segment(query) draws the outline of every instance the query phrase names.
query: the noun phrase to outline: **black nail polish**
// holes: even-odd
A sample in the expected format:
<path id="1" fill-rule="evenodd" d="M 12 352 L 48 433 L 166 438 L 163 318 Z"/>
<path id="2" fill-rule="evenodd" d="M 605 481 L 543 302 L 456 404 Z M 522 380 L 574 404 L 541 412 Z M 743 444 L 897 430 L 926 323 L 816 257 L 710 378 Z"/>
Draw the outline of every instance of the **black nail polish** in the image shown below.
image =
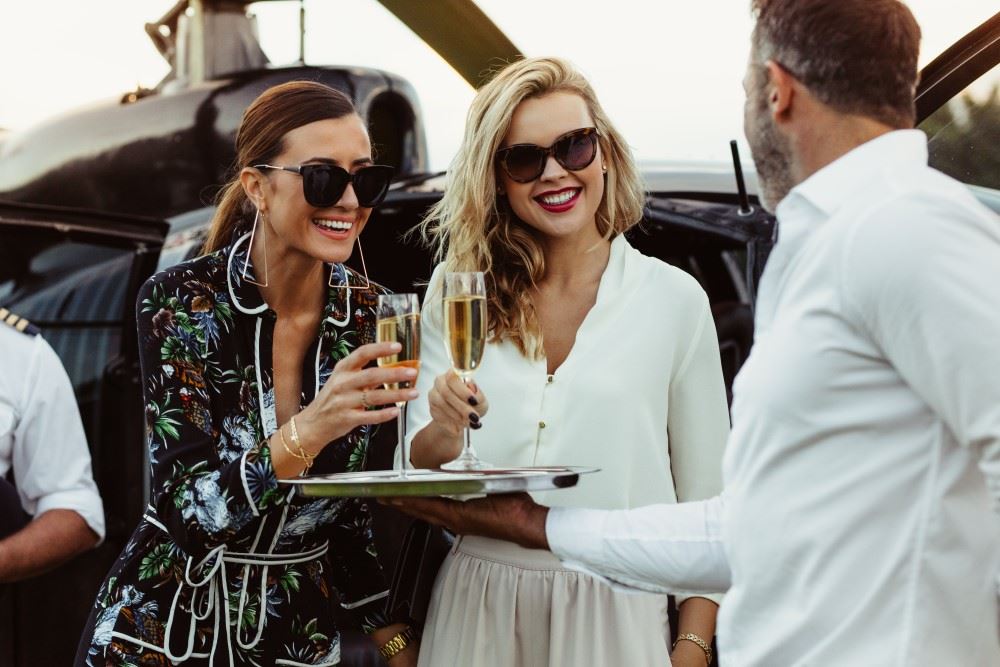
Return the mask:
<path id="1" fill-rule="evenodd" d="M 469 417 L 470 421 L 474 423 L 478 423 L 479 421 L 479 417 L 477 413 L 473 412 L 471 412 L 470 414 L 469 412 Z"/>
<path id="2" fill-rule="evenodd" d="M 478 402 L 476 398 L 474 397 L 469 397 L 468 399 L 468 403 L 473 406 L 477 406 Z"/>
<path id="3" fill-rule="evenodd" d="M 482 427 L 482 423 L 478 422 L 470 422 L 470 427 L 474 430 L 478 429 Z"/>

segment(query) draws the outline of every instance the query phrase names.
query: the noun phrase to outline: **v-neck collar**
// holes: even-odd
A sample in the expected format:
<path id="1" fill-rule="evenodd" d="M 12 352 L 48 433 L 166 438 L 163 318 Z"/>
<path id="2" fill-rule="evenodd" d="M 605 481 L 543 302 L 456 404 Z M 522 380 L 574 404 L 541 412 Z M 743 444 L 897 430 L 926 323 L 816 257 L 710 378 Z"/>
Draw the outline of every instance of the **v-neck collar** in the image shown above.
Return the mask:
<path id="1" fill-rule="evenodd" d="M 257 276 L 252 257 L 248 258 L 250 233 L 245 233 L 233 242 L 229 248 L 227 262 L 227 286 L 233 304 L 241 313 L 249 315 L 258 315 L 269 310 L 269 306 L 255 283 L 260 281 Z M 360 290 L 371 291 L 365 285 L 364 279 L 357 275 L 343 264 L 325 264 L 324 275 L 328 276 L 328 286 L 323 321 L 336 326 L 344 326 L 350 321 L 352 309 L 352 293 Z"/>
<path id="2" fill-rule="evenodd" d="M 588 311 L 578 329 L 573 343 L 565 359 L 552 373 L 548 373 L 547 356 L 542 356 L 540 362 L 542 368 L 548 376 L 561 377 L 567 373 L 573 359 L 585 354 L 588 347 L 588 332 L 595 326 L 594 321 L 600 322 L 604 317 L 603 313 L 608 309 L 609 303 L 621 298 L 621 289 L 625 282 L 627 252 L 632 249 L 622 233 L 612 239 L 608 260 L 600 279 L 594 303 Z"/>

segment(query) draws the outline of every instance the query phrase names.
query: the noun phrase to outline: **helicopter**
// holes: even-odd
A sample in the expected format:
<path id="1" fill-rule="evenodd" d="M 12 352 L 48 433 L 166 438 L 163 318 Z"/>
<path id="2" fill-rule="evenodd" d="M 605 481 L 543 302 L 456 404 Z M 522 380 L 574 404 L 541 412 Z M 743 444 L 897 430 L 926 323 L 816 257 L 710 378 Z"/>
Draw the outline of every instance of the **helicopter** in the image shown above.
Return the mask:
<path id="1" fill-rule="evenodd" d="M 37 324 L 60 357 L 74 385 L 91 452 L 95 479 L 105 501 L 108 531 L 103 545 L 56 570 L 28 582 L 0 587 L 0 665 L 69 664 L 98 585 L 125 544 L 150 495 L 134 317 L 135 293 L 150 274 L 198 254 L 214 209 L 213 197 L 232 169 L 235 133 L 244 109 L 262 90 L 295 78 L 317 80 L 348 93 L 368 125 L 380 160 L 396 167 L 397 176 L 383 205 L 373 213 L 364 245 L 368 265 L 379 267 L 377 279 L 394 291 L 419 291 L 434 265 L 430 252 L 406 235 L 443 192 L 448 176 L 430 171 L 424 120 L 413 84 L 398 75 L 372 68 L 305 65 L 303 20 L 299 23 L 299 63 L 277 67 L 267 62 L 245 0 L 182 0 L 144 29 L 170 66 L 170 73 L 152 89 L 137 88 L 113 100 L 54 118 L 26 130 L 0 135 L 0 304 Z M 665 166 L 643 173 L 649 192 L 643 221 L 628 237 L 636 249 L 686 270 L 700 282 L 711 300 L 727 387 L 750 352 L 756 287 L 777 232 L 774 218 L 759 205 L 753 174 L 742 175 L 737 157 L 730 166 Z M 916 103 L 922 124 L 931 136 L 932 164 L 967 181 L 981 201 L 1000 212 L 1000 184 L 968 177 L 966 135 L 954 134 L 960 123 L 948 103 L 975 82 L 996 75 L 1000 54 L 1000 13 L 948 49 L 924 69 Z M 516 59 L 521 52 L 471 0 L 414 3 L 410 0 L 378 0 L 476 87 L 495 62 Z M 344 665 L 374 664 L 358 639 L 344 633 Z M 391 559 L 401 527 L 390 523 L 378 548 Z M 60 636 L 53 640 L 49 600 L 60 599 Z M 389 466 L 385 447 L 373 456 L 373 466 Z"/>

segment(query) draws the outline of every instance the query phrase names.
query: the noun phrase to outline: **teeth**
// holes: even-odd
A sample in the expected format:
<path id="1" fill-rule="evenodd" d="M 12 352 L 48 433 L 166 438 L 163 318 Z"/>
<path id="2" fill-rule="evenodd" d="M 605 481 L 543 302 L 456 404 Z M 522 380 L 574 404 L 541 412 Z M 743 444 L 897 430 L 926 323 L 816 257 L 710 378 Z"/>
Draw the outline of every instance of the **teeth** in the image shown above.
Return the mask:
<path id="1" fill-rule="evenodd" d="M 350 230 L 352 223 L 348 222 L 320 219 L 314 219 L 313 223 L 323 228 L 336 231 L 345 231 Z"/>
<path id="2" fill-rule="evenodd" d="M 548 205 L 554 206 L 563 204 L 569 201 L 577 194 L 578 190 L 572 189 L 574 190 L 569 190 L 556 194 L 541 197 L 542 202 Z"/>

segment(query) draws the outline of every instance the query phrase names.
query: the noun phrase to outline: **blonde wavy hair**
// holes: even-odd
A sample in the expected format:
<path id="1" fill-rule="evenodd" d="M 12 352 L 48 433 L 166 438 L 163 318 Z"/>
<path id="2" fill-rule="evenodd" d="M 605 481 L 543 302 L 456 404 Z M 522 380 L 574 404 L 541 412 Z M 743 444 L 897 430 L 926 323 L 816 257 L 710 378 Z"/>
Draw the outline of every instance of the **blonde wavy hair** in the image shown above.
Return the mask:
<path id="1" fill-rule="evenodd" d="M 425 239 L 436 248 L 436 259 L 444 262 L 446 271 L 483 271 L 486 276 L 489 328 L 492 341 L 511 340 L 524 355 L 537 359 L 543 356 L 541 331 L 531 296 L 533 289 L 545 274 L 545 259 L 537 232 L 517 218 L 506 199 L 497 197 L 498 183 L 495 154 L 508 132 L 515 109 L 522 101 L 556 92 L 574 93 L 583 99 L 598 131 L 602 156 L 607 166 L 604 195 L 595 215 L 599 233 L 608 240 L 641 221 L 645 199 L 644 189 L 630 149 L 607 117 L 587 79 L 568 62 L 556 57 L 522 59 L 506 66 L 478 91 L 468 112 L 463 141 L 450 166 L 448 182 L 442 199 L 432 207 L 419 227 Z"/>

